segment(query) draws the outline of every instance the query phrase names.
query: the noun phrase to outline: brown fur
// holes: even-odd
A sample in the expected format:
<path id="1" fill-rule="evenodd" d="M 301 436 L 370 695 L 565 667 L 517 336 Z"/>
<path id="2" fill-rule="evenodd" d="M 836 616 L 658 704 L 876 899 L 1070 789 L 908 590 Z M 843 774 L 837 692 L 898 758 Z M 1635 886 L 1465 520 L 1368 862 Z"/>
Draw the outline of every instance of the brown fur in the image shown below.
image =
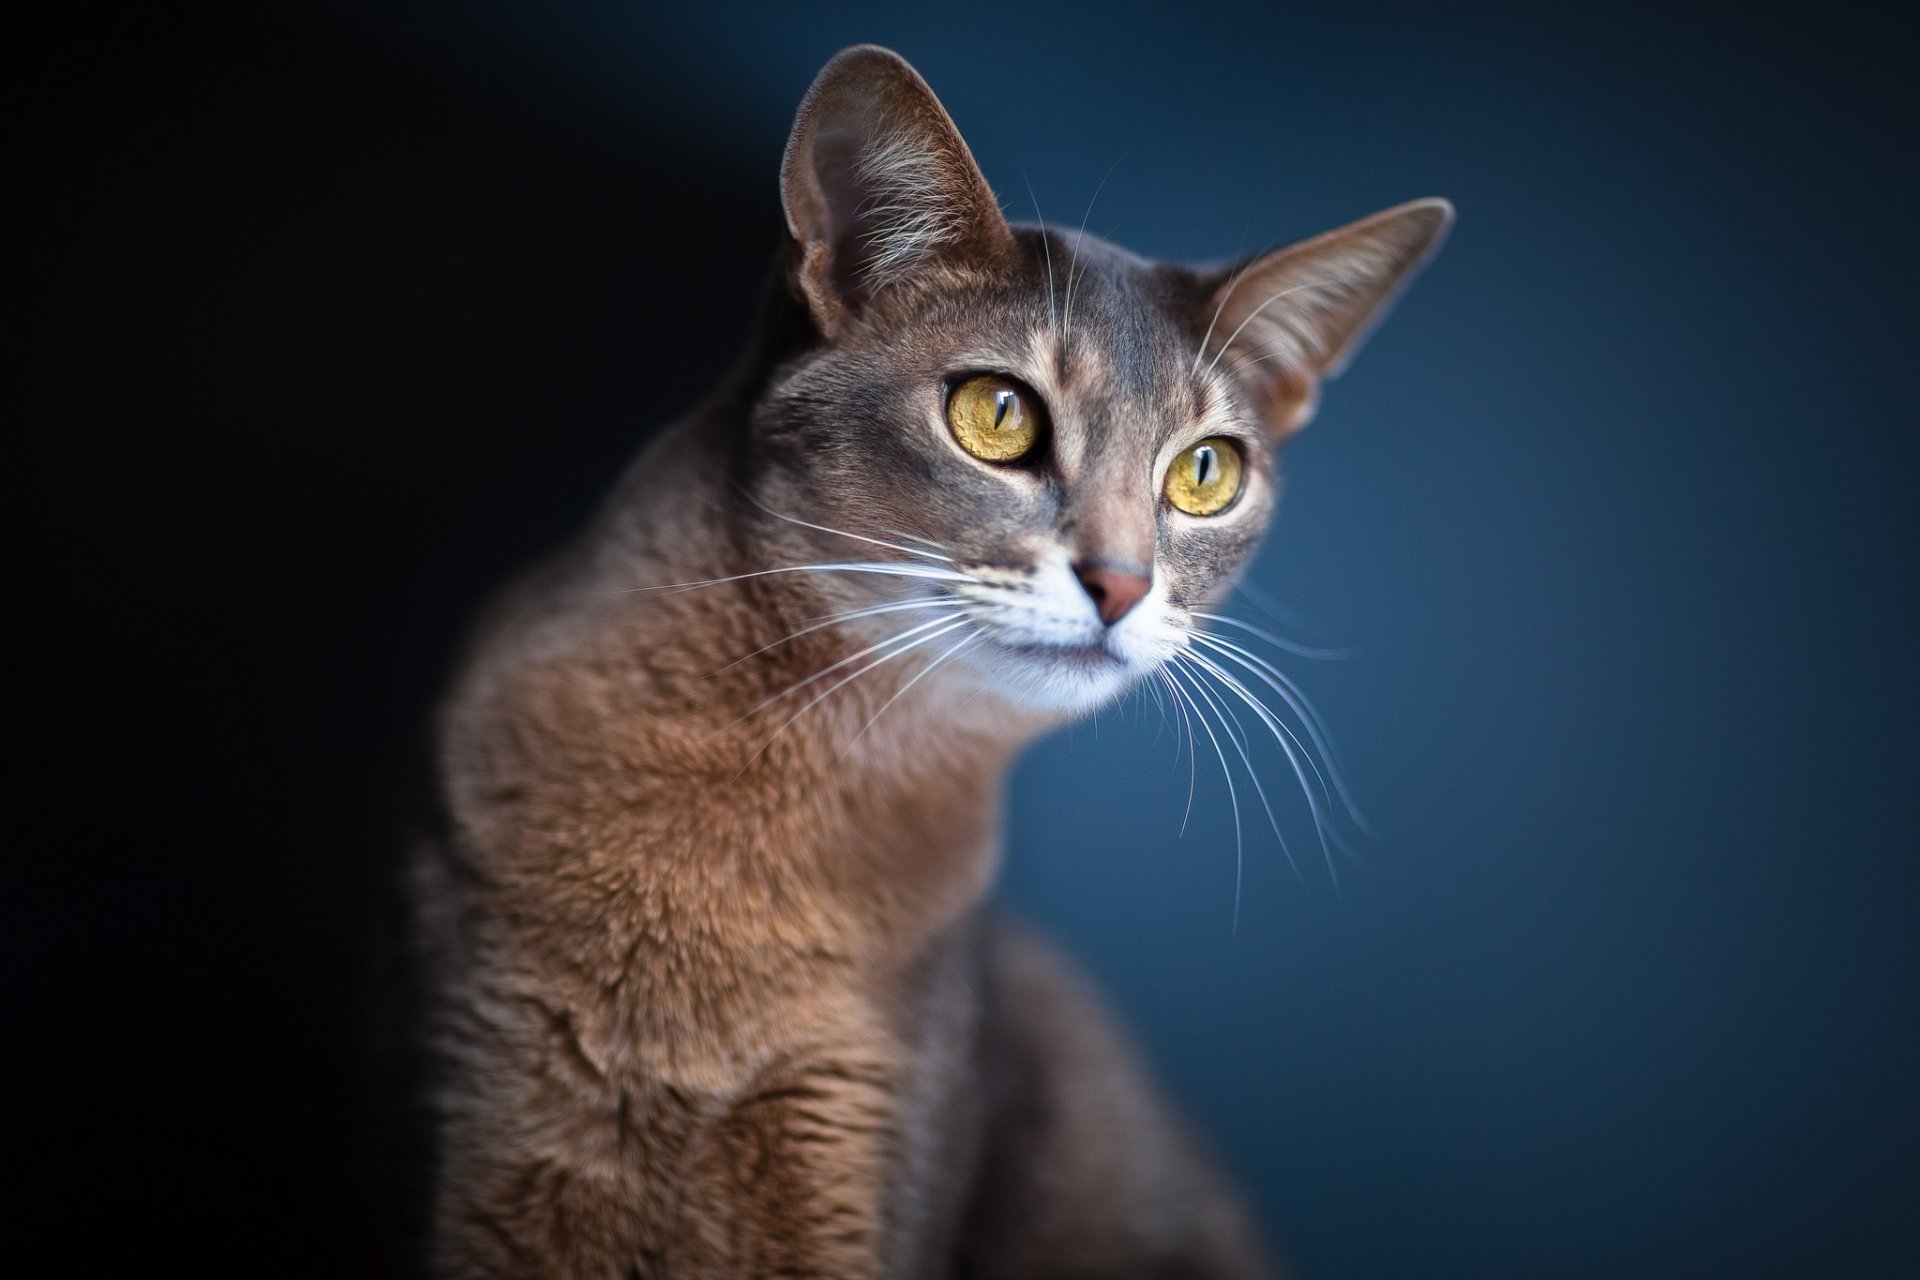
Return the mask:
<path id="1" fill-rule="evenodd" d="M 871 580 L 779 573 L 689 590 L 648 589 L 848 556 L 846 542 L 768 516 L 765 504 L 795 509 L 834 441 L 820 436 L 816 371 L 873 343 L 872 370 L 945 360 L 971 324 L 976 348 L 1002 321 L 980 297 L 1034 287 L 1040 241 L 978 206 L 985 187 L 937 101 L 897 57 L 860 49 L 836 58 L 804 105 L 786 171 L 795 253 L 754 354 L 726 390 L 644 453 L 583 538 L 495 606 L 456 677 L 439 725 L 438 775 L 446 828 L 420 847 L 411 885 L 439 1071 L 432 1267 L 447 1276 L 1255 1276 L 1269 1274 L 1248 1222 L 1075 978 L 1049 952 L 980 913 L 997 861 L 998 791 L 1011 754 L 1060 715 L 983 694 L 979 680 L 935 678 L 878 716 L 924 665 L 878 664 L 779 731 L 794 702 L 753 709 L 887 633 L 869 621 L 822 628 L 756 654 L 824 613 L 877 599 Z M 817 128 L 852 112 L 869 129 L 909 122 L 968 211 L 961 230 L 893 242 L 905 255 L 871 270 L 856 260 L 869 229 L 818 234 L 849 207 L 810 160 Z M 1063 461 L 1103 496 L 1072 527 L 1151 558 L 1156 526 L 1108 491 L 1138 483 L 1071 431 L 1068 409 L 1159 393 L 1097 350 L 1061 360 L 1054 412 Z M 1083 322 L 1091 334 L 1149 297 L 1184 368 L 1223 280 L 1099 258 L 1090 240 Z M 1258 529 L 1212 549 L 1160 555 L 1160 571 L 1195 599 L 1219 587 Z M 958 490 L 938 485 L 923 494 L 870 492 L 868 506 L 909 531 Z M 1240 399 L 1277 396 L 1273 366 Z M 849 493 L 864 483 L 856 466 L 834 483 Z"/>

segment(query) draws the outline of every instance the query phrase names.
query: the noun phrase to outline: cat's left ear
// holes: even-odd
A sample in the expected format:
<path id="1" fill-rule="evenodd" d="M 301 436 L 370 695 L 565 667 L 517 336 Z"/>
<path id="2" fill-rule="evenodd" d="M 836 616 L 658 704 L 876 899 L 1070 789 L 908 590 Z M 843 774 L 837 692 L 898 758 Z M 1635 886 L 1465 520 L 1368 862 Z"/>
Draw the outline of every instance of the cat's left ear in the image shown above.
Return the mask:
<path id="1" fill-rule="evenodd" d="M 873 45 L 842 50 L 823 69 L 801 103 L 783 161 L 783 204 L 796 249 L 795 279 L 823 332 L 831 335 L 848 314 L 865 306 L 874 295 L 941 261 L 984 260 L 1009 253 L 1013 242 L 1007 222 L 957 129 L 927 84 L 900 55 Z"/>
<path id="2" fill-rule="evenodd" d="M 1312 416 L 1320 382 L 1341 372 L 1411 279 L 1439 248 L 1453 220 L 1453 207 L 1444 199 L 1430 198 L 1406 203 L 1251 261 L 1217 279 L 1209 308 L 1214 317 L 1205 358 L 1254 384 L 1268 419 L 1279 435 L 1296 430 Z"/>

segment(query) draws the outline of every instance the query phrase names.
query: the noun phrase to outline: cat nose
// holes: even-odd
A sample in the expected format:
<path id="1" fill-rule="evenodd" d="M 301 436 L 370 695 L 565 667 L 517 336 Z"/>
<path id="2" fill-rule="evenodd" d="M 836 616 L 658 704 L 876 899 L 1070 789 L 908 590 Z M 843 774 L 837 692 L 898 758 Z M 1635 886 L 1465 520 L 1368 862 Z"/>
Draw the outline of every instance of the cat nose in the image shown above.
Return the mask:
<path id="1" fill-rule="evenodd" d="M 1149 576 L 1128 572 L 1098 563 L 1081 563 L 1074 566 L 1074 573 L 1094 604 L 1103 623 L 1111 627 L 1127 614 L 1151 589 L 1151 580 Z"/>

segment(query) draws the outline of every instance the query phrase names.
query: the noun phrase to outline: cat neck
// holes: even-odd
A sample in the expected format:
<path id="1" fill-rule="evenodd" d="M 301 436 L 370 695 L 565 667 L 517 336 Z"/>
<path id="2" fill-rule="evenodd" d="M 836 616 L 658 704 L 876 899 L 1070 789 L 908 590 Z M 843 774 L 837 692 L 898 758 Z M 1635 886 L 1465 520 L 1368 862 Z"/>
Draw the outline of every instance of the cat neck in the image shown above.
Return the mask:
<path id="1" fill-rule="evenodd" d="M 861 654 L 876 636 L 836 625 L 806 629 L 836 607 L 814 575 L 763 572 L 793 562 L 793 545 L 738 495 L 726 421 L 700 415 L 663 435 L 638 462 L 583 540 L 514 594 L 487 628 L 451 703 L 445 758 L 457 774 L 454 791 L 481 810 L 493 794 L 524 797 L 495 824 L 463 817 L 505 857 L 520 859 L 530 840 L 542 845 L 521 868 L 615 864 L 637 851 L 687 868 L 684 878 L 654 868 L 652 884 L 706 885 L 733 900 L 743 885 L 778 884 L 816 904 L 803 915 L 823 923 L 809 945 L 865 955 L 909 955 L 935 930 L 960 918 L 985 895 L 997 866 L 998 796 L 1009 759 L 1043 724 L 1012 709 L 978 678 L 925 668 L 944 643 L 872 666 Z M 585 818 L 622 835 L 588 851 L 559 844 L 548 832 L 589 826 Z"/>

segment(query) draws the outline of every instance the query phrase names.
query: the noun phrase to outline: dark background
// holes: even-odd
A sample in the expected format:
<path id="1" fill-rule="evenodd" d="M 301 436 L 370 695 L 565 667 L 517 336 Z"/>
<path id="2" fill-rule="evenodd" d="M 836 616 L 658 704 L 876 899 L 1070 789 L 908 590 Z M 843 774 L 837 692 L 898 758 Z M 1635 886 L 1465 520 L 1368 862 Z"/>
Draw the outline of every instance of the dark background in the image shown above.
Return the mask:
<path id="1" fill-rule="evenodd" d="M 1251 808 L 1237 930 L 1231 812 L 1209 756 L 1184 838 L 1187 771 L 1152 712 L 1127 707 L 1036 748 L 1014 781 L 1006 895 L 1087 959 L 1308 1277 L 1919 1274 L 1915 583 L 1911 47 L 1860 11 L 1616 6 L 1579 13 L 1399 5 L 1108 5 L 1086 10 L 724 9 L 720 6 L 336 3 L 29 7 L 8 40 L 10 391 L 14 757 L 3 926 L 10 995 L 10 1253 L 50 1250 L 22 1274 L 387 1274 L 386 1209 L 355 1026 L 369 910 L 390 858 L 396 794 L 451 650 L 486 590 L 572 529 L 648 431 L 697 398 L 730 359 L 779 229 L 775 171 L 792 105 L 830 52 L 861 38 L 901 48 L 939 90 L 1013 214 L 1076 224 L 1103 182 L 1087 226 L 1151 255 L 1216 259 L 1430 193 L 1459 204 L 1455 238 L 1288 455 L 1289 498 L 1254 577 L 1295 611 L 1294 635 L 1353 648 L 1347 662 L 1292 665 L 1332 724 L 1381 836 L 1337 896 L 1309 857 L 1297 878 Z"/>

